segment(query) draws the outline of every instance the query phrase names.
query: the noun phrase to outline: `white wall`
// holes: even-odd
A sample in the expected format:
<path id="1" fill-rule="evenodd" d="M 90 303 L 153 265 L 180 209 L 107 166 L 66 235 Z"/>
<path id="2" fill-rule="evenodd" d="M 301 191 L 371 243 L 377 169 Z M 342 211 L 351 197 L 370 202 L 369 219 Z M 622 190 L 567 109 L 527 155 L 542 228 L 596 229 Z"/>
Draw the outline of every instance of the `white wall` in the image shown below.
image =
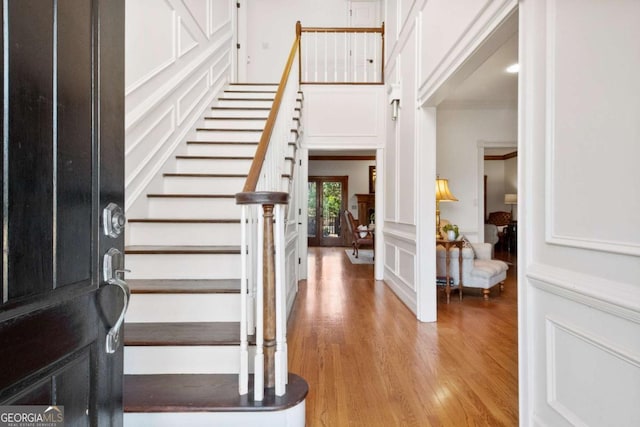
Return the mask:
<path id="1" fill-rule="evenodd" d="M 482 187 L 478 170 L 479 158 L 478 143 L 484 141 L 515 141 L 517 137 L 517 111 L 509 108 L 460 109 L 439 108 L 437 122 L 437 173 L 443 178 L 447 178 L 452 192 L 459 202 L 441 203 L 441 217 L 459 225 L 462 233 L 477 241 L 478 233 L 478 212 L 483 196 L 479 191 Z M 491 213 L 491 206 L 498 206 L 497 210 L 505 210 L 504 199 L 504 164 L 491 166 L 503 169 L 498 182 L 492 182 L 492 190 L 501 194 L 494 194 L 496 200 L 487 201 L 490 208 L 486 211 Z M 489 163 L 504 163 L 494 161 Z"/>
<path id="2" fill-rule="evenodd" d="M 235 4 L 232 0 L 126 0 L 125 96 L 125 181 L 126 209 L 129 216 L 144 213 L 146 206 L 146 193 L 159 185 L 156 177 L 167 161 L 171 163 L 172 155 L 181 142 L 186 140 L 203 110 L 231 77 L 231 49 L 233 40 Z"/>
<path id="3" fill-rule="evenodd" d="M 353 214 L 355 218 L 358 218 L 357 199 L 355 194 L 369 194 L 369 182 L 368 178 L 369 172 L 369 166 L 375 166 L 375 160 L 309 160 L 309 176 L 348 176 L 348 198 L 347 207 Z"/>
<path id="4" fill-rule="evenodd" d="M 313 0 L 251 0 L 247 5 L 247 75 L 247 81 L 272 82 L 279 82 L 288 55 L 295 37 L 295 27 L 296 21 L 300 20 L 303 26 L 310 27 L 346 27 L 348 23 L 348 0 L 325 0 L 321 1 Z"/>

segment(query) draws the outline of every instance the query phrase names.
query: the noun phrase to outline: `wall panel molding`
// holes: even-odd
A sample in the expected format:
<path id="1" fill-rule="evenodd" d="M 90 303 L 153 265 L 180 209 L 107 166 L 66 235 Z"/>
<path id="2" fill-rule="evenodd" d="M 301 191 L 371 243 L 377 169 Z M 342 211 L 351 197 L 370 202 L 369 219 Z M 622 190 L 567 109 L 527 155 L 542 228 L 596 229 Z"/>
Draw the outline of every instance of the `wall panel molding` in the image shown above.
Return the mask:
<path id="1" fill-rule="evenodd" d="M 177 41 L 178 48 L 178 57 L 182 57 L 192 50 L 198 46 L 197 40 L 189 28 L 179 16 L 178 19 L 178 28 L 177 32 L 178 42 Z"/>
<path id="2" fill-rule="evenodd" d="M 207 90 L 209 86 L 210 71 L 206 70 L 200 77 L 191 84 L 177 100 L 177 114 L 178 124 L 181 125 L 184 121 L 194 110 L 200 103 L 200 102 L 207 94 Z"/>
<path id="3" fill-rule="evenodd" d="M 640 296 L 637 290 L 637 285 L 622 283 L 577 273 L 570 270 L 565 270 L 541 264 L 532 264 L 527 267 L 526 278 L 533 287 L 575 302 L 630 321 L 640 324 Z"/>
<path id="4" fill-rule="evenodd" d="M 633 393 L 611 393 L 603 394 L 601 390 L 594 389 L 593 383 L 610 390 L 619 384 L 623 390 L 632 390 L 640 381 L 640 356 L 613 343 L 602 337 L 567 323 L 558 316 L 548 315 L 545 318 L 546 346 L 547 350 L 546 365 L 547 386 L 546 393 L 547 401 L 552 408 L 567 421 L 573 425 L 595 425 L 608 422 L 609 417 L 598 406 L 606 407 L 608 412 L 618 413 L 634 407 L 639 396 L 633 396 Z M 585 375 L 581 371 L 590 366 L 600 368 L 596 371 Z M 581 356 L 578 361 L 572 356 L 572 352 L 578 352 Z M 575 393 L 575 390 L 583 390 L 581 394 Z"/>
<path id="5" fill-rule="evenodd" d="M 626 170 L 633 168 L 639 152 L 632 139 L 625 141 L 614 137 L 606 144 L 598 144 L 593 141 L 584 141 L 594 133 L 601 135 L 603 123 L 599 123 L 589 131 L 589 126 L 582 123 L 585 117 L 590 117 L 595 121 L 602 113 L 597 106 L 607 95 L 591 88 L 592 80 L 573 79 L 562 72 L 566 67 L 566 55 L 570 53 L 575 56 L 574 61 L 588 62 L 573 48 L 578 42 L 578 36 L 556 31 L 558 27 L 573 25 L 600 19 L 594 10 L 586 9 L 583 16 L 576 16 L 561 9 L 566 6 L 556 0 L 548 0 L 546 23 L 547 31 L 546 110 L 547 114 L 545 183 L 546 187 L 546 242 L 552 244 L 636 256 L 640 256 L 640 234 L 637 226 L 637 209 L 640 205 L 631 191 L 636 191 L 630 187 L 622 192 L 616 188 L 625 185 L 613 176 L 615 171 L 610 172 L 607 178 L 594 175 L 592 168 L 617 166 Z M 594 95 L 589 104 L 595 107 L 576 107 L 581 111 L 574 113 L 577 96 L 567 92 L 568 80 L 574 84 L 573 89 L 578 90 L 581 84 Z M 578 140 L 568 137 L 564 127 L 567 120 L 576 123 L 577 114 L 581 114 L 582 138 Z M 623 205 L 628 209 L 617 209 L 618 215 L 613 214 L 612 218 L 618 221 L 601 221 L 609 212 L 606 196 L 615 201 L 629 199 Z M 633 91 L 625 80 L 614 82 L 609 79 L 603 79 L 598 81 L 610 89 L 615 85 Z M 580 222 L 567 218 L 565 212 L 577 212 L 575 206 L 589 206 L 591 209 L 580 209 Z M 567 169 L 567 162 L 579 156 L 584 167 Z M 603 195 L 603 203 L 593 204 L 593 192 Z M 580 68 L 590 68 L 602 59 L 592 59 L 591 63 L 585 63 Z M 632 52 L 626 52 L 607 56 L 612 60 Z M 608 50 L 610 45 L 599 45 L 592 49 Z M 617 126 L 607 123 L 610 133 Z M 612 91 L 606 91 L 611 97 L 620 96 Z M 564 61 L 559 67 L 557 61 Z"/>

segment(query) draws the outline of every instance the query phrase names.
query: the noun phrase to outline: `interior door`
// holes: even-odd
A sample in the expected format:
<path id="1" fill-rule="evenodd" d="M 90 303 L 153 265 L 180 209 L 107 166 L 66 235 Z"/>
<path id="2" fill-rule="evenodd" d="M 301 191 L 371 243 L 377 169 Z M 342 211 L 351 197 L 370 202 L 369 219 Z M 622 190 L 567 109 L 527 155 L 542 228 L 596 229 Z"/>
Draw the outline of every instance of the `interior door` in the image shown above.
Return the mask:
<path id="1" fill-rule="evenodd" d="M 2 112 L 2 168 L 3 258 L 0 296 L 0 405 L 63 405 L 65 425 L 122 425 L 122 333 L 114 329 L 126 304 L 122 276 L 106 267 L 117 278 L 107 285 L 103 276 L 103 258 L 110 248 L 115 255 L 123 251 L 122 218 L 114 208 L 105 219 L 103 209 L 110 203 L 123 205 L 124 129 L 124 0 L 5 0 L 2 5 Z M 122 263 L 122 255 L 112 257 L 114 270 Z M 111 236 L 104 235 L 103 222 L 111 227 Z M 112 348 L 108 349 L 107 336 L 111 330 Z"/>
<path id="2" fill-rule="evenodd" d="M 308 242 L 309 246 L 343 246 L 345 243 L 345 231 L 343 225 L 343 213 L 346 208 L 347 196 L 348 176 L 330 176 L 324 177 L 312 176 L 308 178 L 309 193 L 308 206 Z"/>
<path id="3" fill-rule="evenodd" d="M 573 2 L 543 0 L 520 2 L 519 151 L 518 245 L 519 269 L 519 342 L 521 426 L 640 426 L 640 237 L 640 200 L 638 160 L 640 156 L 640 81 L 637 76 L 640 65 L 640 2 L 634 0 Z"/>
<path id="4" fill-rule="evenodd" d="M 364 82 L 380 81 L 382 53 L 379 34 L 367 33 L 356 33 L 349 36 L 349 46 L 350 58 L 349 63 L 350 71 L 354 77 L 353 81 Z M 350 27 L 365 27 L 369 28 L 380 27 L 381 23 L 380 16 L 380 2 L 374 0 L 370 1 L 351 1 L 349 7 L 349 17 L 348 21 Z"/>

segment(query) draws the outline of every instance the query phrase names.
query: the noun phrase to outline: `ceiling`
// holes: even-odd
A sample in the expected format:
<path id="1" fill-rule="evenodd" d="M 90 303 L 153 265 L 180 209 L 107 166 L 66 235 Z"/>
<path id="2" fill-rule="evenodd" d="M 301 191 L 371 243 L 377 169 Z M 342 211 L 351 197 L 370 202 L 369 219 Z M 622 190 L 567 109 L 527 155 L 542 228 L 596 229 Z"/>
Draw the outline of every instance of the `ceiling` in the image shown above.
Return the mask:
<path id="1" fill-rule="evenodd" d="M 518 62 L 518 33 L 516 32 L 489 57 L 465 80 L 454 89 L 439 106 L 476 105 L 498 105 L 496 106 L 507 105 L 517 106 L 518 90 L 518 75 L 505 72 L 508 66 Z"/>

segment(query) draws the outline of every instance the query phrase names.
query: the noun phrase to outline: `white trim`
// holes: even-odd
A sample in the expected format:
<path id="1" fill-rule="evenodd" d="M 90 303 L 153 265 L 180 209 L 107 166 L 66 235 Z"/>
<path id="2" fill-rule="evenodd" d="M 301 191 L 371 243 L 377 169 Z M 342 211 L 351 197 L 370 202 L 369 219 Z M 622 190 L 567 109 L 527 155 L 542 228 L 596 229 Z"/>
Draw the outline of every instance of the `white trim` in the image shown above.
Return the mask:
<path id="1" fill-rule="evenodd" d="M 134 126 L 140 121 L 145 118 L 149 111 L 153 110 L 153 108 L 168 97 L 194 73 L 209 61 L 210 57 L 222 49 L 229 50 L 228 42 L 230 38 L 230 35 L 205 51 L 197 57 L 187 66 L 168 80 L 150 96 L 143 102 L 125 116 L 125 130 L 127 131 Z M 225 52 L 220 55 L 219 61 L 226 57 L 228 52 Z"/>
<path id="2" fill-rule="evenodd" d="M 176 52 L 177 50 L 176 11 L 168 1 L 164 0 L 172 10 L 171 13 L 171 22 L 172 41 L 171 50 L 171 57 L 166 61 L 160 64 L 156 67 L 125 88 L 125 97 L 127 96 L 146 83 L 162 71 L 176 62 L 177 58 Z"/>
<path id="3" fill-rule="evenodd" d="M 615 281 L 582 274 L 572 271 L 541 264 L 532 264 L 527 266 L 526 281 L 536 288 L 575 302 L 630 321 L 640 324 L 640 296 L 637 291 L 637 285 Z"/>
<path id="4" fill-rule="evenodd" d="M 176 101 L 177 111 L 177 115 L 178 125 L 182 125 L 184 121 L 193 111 L 196 107 L 207 94 L 207 90 L 211 84 L 210 83 L 211 69 L 207 69 L 201 76 L 190 85 Z M 196 85 L 200 84 L 205 79 L 205 90 L 201 91 L 199 97 L 186 108 L 186 111 L 183 115 L 183 108 L 181 108 L 181 103 L 184 98 L 191 94 L 192 90 L 196 87 Z"/>
<path id="5" fill-rule="evenodd" d="M 158 119 L 153 122 L 142 134 L 139 138 L 134 141 L 125 151 L 125 159 L 162 121 L 164 121 L 167 115 L 174 112 L 174 106 L 170 105 L 164 113 L 160 115 Z M 171 117 L 172 123 L 172 127 L 171 134 L 175 129 L 175 122 L 173 119 L 173 113 Z"/>
<path id="6" fill-rule="evenodd" d="M 410 289 L 412 288 L 407 283 L 388 268 L 385 268 L 385 283 L 406 306 L 411 311 L 415 314 L 417 305 L 416 300 L 416 293 Z"/>
<path id="7" fill-rule="evenodd" d="M 195 48 L 199 45 L 196 38 L 186 25 L 184 25 L 181 17 L 178 17 L 178 28 L 177 35 L 178 41 L 177 45 L 178 47 L 178 57 L 182 57 Z M 183 40 L 182 39 L 181 30 L 184 28 L 186 32 L 190 35 L 193 42 L 190 46 L 183 50 L 182 45 Z"/>

